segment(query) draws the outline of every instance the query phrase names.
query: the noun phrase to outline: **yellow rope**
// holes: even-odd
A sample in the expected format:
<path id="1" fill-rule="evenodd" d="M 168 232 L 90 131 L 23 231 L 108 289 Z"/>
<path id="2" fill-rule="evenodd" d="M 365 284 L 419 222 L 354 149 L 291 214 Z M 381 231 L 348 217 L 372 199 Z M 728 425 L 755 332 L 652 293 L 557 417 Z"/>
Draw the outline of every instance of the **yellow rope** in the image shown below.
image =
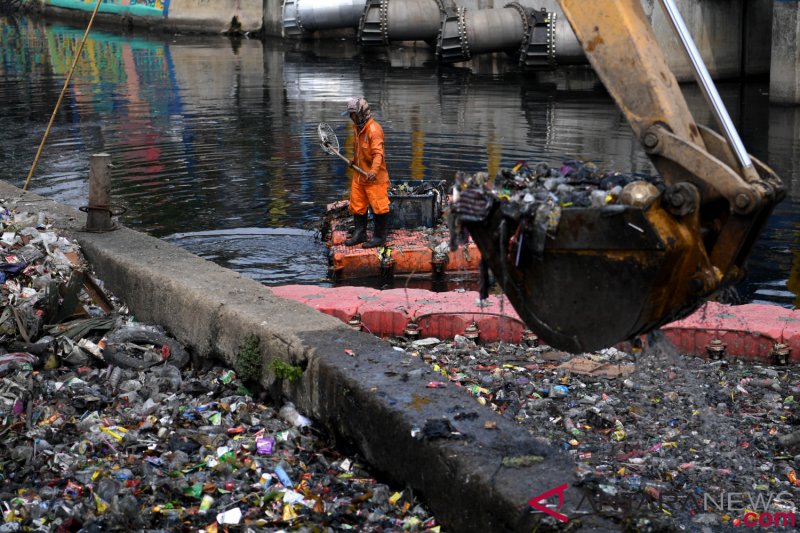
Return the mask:
<path id="1" fill-rule="evenodd" d="M 58 100 L 53 110 L 49 123 L 41 141 L 34 160 L 22 190 L 26 191 L 37 166 L 38 162 L 43 150 L 46 141 L 58 110 L 62 102 L 65 93 L 69 85 L 70 81 L 79 59 L 102 0 L 97 1 L 83 37 L 81 41 L 70 70 L 66 78 Z"/>

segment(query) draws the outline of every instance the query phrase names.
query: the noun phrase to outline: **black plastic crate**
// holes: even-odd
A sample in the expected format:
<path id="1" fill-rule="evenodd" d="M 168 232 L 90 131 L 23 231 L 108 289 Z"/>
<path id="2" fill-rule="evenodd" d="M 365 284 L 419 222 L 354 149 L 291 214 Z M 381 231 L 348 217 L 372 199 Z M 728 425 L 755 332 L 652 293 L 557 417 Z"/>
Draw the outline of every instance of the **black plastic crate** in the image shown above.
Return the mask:
<path id="1" fill-rule="evenodd" d="M 430 183 L 415 181 L 394 183 L 389 195 L 391 204 L 388 225 L 389 229 L 411 229 L 420 227 L 433 228 L 441 219 L 443 195 L 442 187 L 438 182 Z M 405 184 L 413 190 L 412 192 L 397 192 L 398 186 Z"/>

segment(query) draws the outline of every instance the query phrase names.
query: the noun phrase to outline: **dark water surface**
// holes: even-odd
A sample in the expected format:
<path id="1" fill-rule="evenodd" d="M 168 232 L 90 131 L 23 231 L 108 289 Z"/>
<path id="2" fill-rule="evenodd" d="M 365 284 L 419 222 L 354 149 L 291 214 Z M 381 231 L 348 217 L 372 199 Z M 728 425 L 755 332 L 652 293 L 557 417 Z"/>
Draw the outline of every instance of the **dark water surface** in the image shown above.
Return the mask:
<path id="1" fill-rule="evenodd" d="M 455 170 L 492 172 L 521 160 L 559 162 L 568 159 L 595 160 L 603 167 L 624 172 L 653 172 L 626 121 L 588 68 L 572 68 L 549 73 L 513 72 L 497 75 L 491 59 L 480 59 L 474 71 L 436 65 L 427 49 L 394 48 L 366 53 L 348 41 L 321 43 L 289 43 L 278 40 L 233 40 L 220 36 L 195 37 L 113 33 L 96 27 L 91 34 L 28 189 L 76 207 L 87 204 L 89 155 L 104 151 L 112 155 L 113 199 L 128 210 L 121 218 L 125 225 L 170 241 L 267 284 L 326 283 L 325 249 L 313 234 L 327 203 L 344 198 L 347 186 L 344 164 L 319 149 L 315 128 L 321 120 L 333 124 L 346 151 L 352 145 L 346 121 L 339 113 L 349 96 L 365 95 L 387 134 L 387 158 L 393 179 L 452 179 Z M 749 277 L 738 287 L 743 300 L 796 307 L 800 286 L 797 239 L 800 216 L 795 188 L 800 160 L 800 108 L 769 106 L 766 80 L 720 84 L 720 90 L 750 153 L 772 165 L 784 179 L 789 195 L 777 209 L 751 256 Z M 85 29 L 30 19 L 0 19 L 0 178 L 22 187 Z M 695 86 L 684 89 L 699 122 L 708 124 L 712 121 Z"/>

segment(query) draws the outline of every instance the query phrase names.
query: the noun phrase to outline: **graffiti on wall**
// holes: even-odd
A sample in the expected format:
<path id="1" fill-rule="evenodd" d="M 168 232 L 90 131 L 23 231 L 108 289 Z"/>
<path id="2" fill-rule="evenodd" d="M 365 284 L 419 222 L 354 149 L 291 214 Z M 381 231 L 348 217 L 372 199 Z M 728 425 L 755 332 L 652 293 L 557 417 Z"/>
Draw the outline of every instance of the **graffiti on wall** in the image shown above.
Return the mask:
<path id="1" fill-rule="evenodd" d="M 167 17 L 170 0 L 102 0 L 99 10 L 100 13 L 107 13 L 119 15 L 127 15 L 147 17 Z M 87 11 L 93 11 L 96 4 L 96 0 L 45 0 L 46 5 L 60 8 Z"/>

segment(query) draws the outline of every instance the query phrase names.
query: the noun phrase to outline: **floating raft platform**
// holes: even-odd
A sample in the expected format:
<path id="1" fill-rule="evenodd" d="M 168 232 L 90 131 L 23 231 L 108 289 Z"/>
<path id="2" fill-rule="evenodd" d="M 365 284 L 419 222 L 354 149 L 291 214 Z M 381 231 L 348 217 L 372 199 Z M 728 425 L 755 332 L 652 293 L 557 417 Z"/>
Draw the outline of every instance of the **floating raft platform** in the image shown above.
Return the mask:
<path id="1" fill-rule="evenodd" d="M 417 338 L 434 337 L 451 340 L 455 335 L 462 335 L 484 342 L 531 342 L 535 339 L 504 296 L 491 296 L 484 302 L 480 302 L 478 292 L 472 291 L 438 293 L 422 289 L 401 289 L 381 290 L 354 286 L 322 287 L 303 285 L 286 285 L 271 288 L 275 295 L 303 303 L 359 329 L 380 337 L 404 336 Z M 712 358 L 716 353 L 721 358 L 732 357 L 770 363 L 783 362 L 800 363 L 800 311 L 765 304 L 752 304 L 732 306 L 709 301 L 690 316 L 662 327 L 663 334 L 676 348 L 679 353 Z M 630 346 L 620 345 L 621 350 Z"/>
<path id="2" fill-rule="evenodd" d="M 339 319 L 355 328 L 380 337 L 403 336 L 436 337 L 443 339 L 451 339 L 456 335 L 464 335 L 490 342 L 499 341 L 520 342 L 523 337 L 524 325 L 505 297 L 490 296 L 485 302 L 480 302 L 478 292 L 471 291 L 438 293 L 422 289 L 399 289 L 381 290 L 365 287 L 343 286 L 330 288 L 304 285 L 271 286 L 274 295 L 300 302 Z"/>
<path id="3" fill-rule="evenodd" d="M 477 247 L 472 241 L 454 251 L 449 251 L 449 231 L 441 216 L 427 217 L 425 208 L 420 219 L 433 226 L 421 225 L 415 228 L 407 227 L 413 225 L 407 209 L 391 215 L 386 247 L 365 249 L 359 245 L 347 247 L 345 243 L 352 218 L 348 211 L 349 202 L 344 200 L 327 206 L 322 233 L 328 249 L 330 278 L 336 281 L 355 279 L 405 275 L 418 276 L 442 276 L 455 273 L 462 274 L 478 272 L 481 255 Z M 368 227 L 368 235 L 372 234 L 372 222 Z M 393 200 L 393 210 L 398 202 Z"/>

